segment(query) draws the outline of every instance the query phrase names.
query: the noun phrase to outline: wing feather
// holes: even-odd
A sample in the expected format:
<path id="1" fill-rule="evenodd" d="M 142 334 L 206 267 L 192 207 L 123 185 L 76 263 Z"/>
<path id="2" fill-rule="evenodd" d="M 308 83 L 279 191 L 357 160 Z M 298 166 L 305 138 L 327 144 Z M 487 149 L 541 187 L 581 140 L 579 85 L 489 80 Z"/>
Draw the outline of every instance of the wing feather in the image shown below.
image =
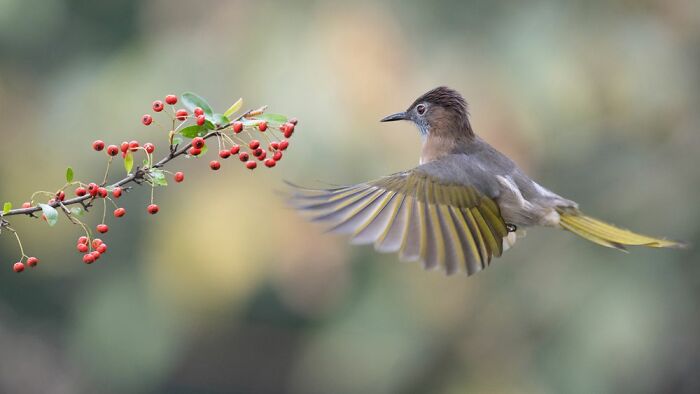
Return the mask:
<path id="1" fill-rule="evenodd" d="M 503 252 L 504 238 L 508 236 L 508 231 L 495 201 L 469 184 L 444 183 L 416 169 L 358 185 L 322 190 L 305 189 L 297 188 L 291 199 L 292 205 L 299 210 L 311 213 L 313 220 L 329 222 L 332 227 L 330 231 L 352 234 L 351 242 L 355 244 L 374 244 L 375 249 L 381 252 L 398 252 L 402 261 L 420 261 L 426 269 L 440 268 L 450 275 L 463 269 L 470 275 L 483 270 L 490 262 L 493 256 L 500 256 Z"/>
<path id="2" fill-rule="evenodd" d="M 398 252 L 406 235 L 408 219 L 408 211 L 405 194 L 397 193 L 395 200 L 395 207 L 392 212 L 392 215 L 389 219 L 389 223 L 384 232 L 380 235 L 375 243 L 376 250 L 383 252 Z"/>

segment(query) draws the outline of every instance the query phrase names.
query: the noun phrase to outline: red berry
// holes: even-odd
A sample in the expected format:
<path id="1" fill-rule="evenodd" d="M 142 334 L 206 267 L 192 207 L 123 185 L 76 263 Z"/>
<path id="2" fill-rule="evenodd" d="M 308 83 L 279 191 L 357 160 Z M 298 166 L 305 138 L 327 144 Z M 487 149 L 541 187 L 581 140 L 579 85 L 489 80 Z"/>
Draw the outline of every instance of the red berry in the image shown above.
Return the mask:
<path id="1" fill-rule="evenodd" d="M 151 143 L 145 143 L 143 147 L 149 154 L 153 153 L 155 150 L 155 145 Z"/>
<path id="2" fill-rule="evenodd" d="M 292 136 L 292 132 L 288 130 L 286 130 L 283 132 L 283 136 L 286 138 L 290 138 Z"/>
<path id="3" fill-rule="evenodd" d="M 246 152 L 241 152 L 239 155 L 239 159 L 243 162 L 244 162 L 248 161 L 249 157 L 249 154 Z"/>
<path id="4" fill-rule="evenodd" d="M 97 260 L 101 257 L 101 253 L 99 251 L 95 250 L 96 251 L 91 252 L 91 255 L 95 258 L 93 259 Z"/>
<path id="5" fill-rule="evenodd" d="M 83 244 L 87 245 L 88 241 L 88 238 L 85 236 L 80 236 L 78 240 L 78 244 Z"/>
<path id="6" fill-rule="evenodd" d="M 281 140 L 279 144 L 279 149 L 283 151 L 287 149 L 289 145 L 289 141 L 287 140 Z"/>
<path id="7" fill-rule="evenodd" d="M 197 137 L 192 140 L 192 147 L 197 149 L 201 149 L 204 147 L 205 143 L 205 142 L 204 138 L 200 137 Z"/>
<path id="8" fill-rule="evenodd" d="M 196 118 L 196 123 L 199 127 L 200 126 L 204 125 L 206 119 L 204 115 L 198 115 Z"/>
<path id="9" fill-rule="evenodd" d="M 220 162 L 216 161 L 211 161 L 210 164 L 210 168 L 215 171 L 219 170 L 221 166 Z"/>
<path id="10" fill-rule="evenodd" d="M 101 254 L 105 254 L 107 251 L 107 246 L 106 244 L 102 244 L 97 248 L 97 252 L 99 252 L 101 256 Z"/>
<path id="11" fill-rule="evenodd" d="M 160 112 L 164 109 L 164 105 L 162 101 L 158 100 L 155 100 L 152 105 L 152 109 L 156 112 Z"/>
<path id="12" fill-rule="evenodd" d="M 261 148 L 258 148 L 253 151 L 253 155 L 258 158 L 260 159 L 265 157 L 266 156 L 266 152 Z"/>
<path id="13" fill-rule="evenodd" d="M 90 183 L 88 186 L 87 191 L 91 196 L 95 197 L 98 193 L 99 186 L 98 185 L 94 183 Z"/>
<path id="14" fill-rule="evenodd" d="M 86 189 L 82 187 L 77 187 L 75 191 L 76 196 L 82 197 L 83 196 L 87 194 L 87 190 Z"/>
<path id="15" fill-rule="evenodd" d="M 78 244 L 77 246 L 77 250 L 82 253 L 87 253 L 89 249 L 88 245 L 84 244 Z"/>
<path id="16" fill-rule="evenodd" d="M 63 191 L 59 191 L 56 195 L 57 199 L 60 201 L 64 201 L 65 199 L 65 192 Z"/>
<path id="17" fill-rule="evenodd" d="M 143 115 L 141 120 L 143 124 L 147 126 L 151 124 L 152 124 L 153 120 L 152 116 L 148 114 L 144 114 L 146 115 Z"/>
<path id="18" fill-rule="evenodd" d="M 126 153 L 128 151 L 129 147 L 129 142 L 125 142 L 127 141 L 121 143 L 120 149 L 122 153 Z"/>
<path id="19" fill-rule="evenodd" d="M 238 154 L 240 150 L 240 146 L 238 145 L 233 145 L 230 150 L 230 153 L 233 155 Z"/>
<path id="20" fill-rule="evenodd" d="M 253 150 L 258 149 L 260 145 L 260 142 L 257 140 L 251 140 L 249 144 L 249 148 Z"/>
<path id="21" fill-rule="evenodd" d="M 295 126 L 298 124 L 298 119 L 296 118 L 292 118 L 289 120 L 289 124 L 290 123 Z"/>
<path id="22" fill-rule="evenodd" d="M 279 148 L 279 143 L 277 142 L 271 142 L 269 146 L 269 148 L 271 151 L 278 150 Z"/>
<path id="23" fill-rule="evenodd" d="M 223 159 L 226 159 L 230 157 L 231 153 L 230 150 L 222 150 L 219 152 L 219 156 Z"/>
<path id="24" fill-rule="evenodd" d="M 276 165 L 276 161 L 274 159 L 270 158 L 269 158 L 264 161 L 265 166 L 270 167 L 270 168 L 275 166 Z"/>
<path id="25" fill-rule="evenodd" d="M 170 105 L 172 105 L 176 104 L 178 100 L 177 96 L 173 95 L 167 95 L 165 98 L 165 102 Z"/>
<path id="26" fill-rule="evenodd" d="M 251 160 L 246 162 L 246 167 L 251 170 L 256 168 L 257 167 L 257 163 L 256 162 Z"/>
<path id="27" fill-rule="evenodd" d="M 175 115 L 178 120 L 183 121 L 187 119 L 188 113 L 185 109 L 179 109 L 181 110 L 177 110 Z"/>
<path id="28" fill-rule="evenodd" d="M 174 174 L 174 178 L 175 182 L 179 183 L 183 182 L 184 178 L 184 173 L 182 172 L 178 172 Z"/>
<path id="29" fill-rule="evenodd" d="M 105 145 L 105 143 L 104 142 L 100 140 L 97 140 L 93 142 L 92 146 L 95 151 L 101 151 L 104 149 Z"/>
<path id="30" fill-rule="evenodd" d="M 159 212 L 159 208 L 158 205 L 154 204 L 152 204 L 147 207 L 148 214 L 154 215 L 158 213 Z"/>
<path id="31" fill-rule="evenodd" d="M 95 258 L 92 254 L 88 253 L 83 256 L 83 262 L 86 264 L 91 264 L 95 262 Z"/>
<path id="32" fill-rule="evenodd" d="M 92 244 L 93 249 L 95 249 L 99 247 L 104 242 L 100 239 L 98 238 L 94 238 L 96 239 L 93 239 Z"/>
<path id="33" fill-rule="evenodd" d="M 196 107 L 193 112 L 195 116 L 200 116 L 204 115 L 204 111 L 200 107 Z"/>
<path id="34" fill-rule="evenodd" d="M 138 150 L 138 149 L 140 145 L 138 141 L 134 140 L 133 139 L 130 143 L 129 141 L 129 148 L 132 152 Z"/>
<path id="35" fill-rule="evenodd" d="M 188 153 L 192 156 L 199 156 L 203 150 L 193 147 L 189 149 Z"/>
<path id="36" fill-rule="evenodd" d="M 102 187 L 99 187 L 98 189 L 98 193 L 101 198 L 106 198 L 108 196 L 108 192 L 106 188 Z"/>
<path id="37" fill-rule="evenodd" d="M 243 123 L 239 121 L 235 121 L 232 126 L 234 133 L 240 133 L 243 129 Z"/>
<path id="38" fill-rule="evenodd" d="M 107 147 L 107 154 L 110 156 L 116 156 L 119 152 L 119 148 L 115 145 L 111 145 Z"/>
<path id="39" fill-rule="evenodd" d="M 119 218 L 123 217 L 126 213 L 126 212 L 125 208 L 119 208 L 114 211 L 114 216 L 118 218 Z"/>
<path id="40" fill-rule="evenodd" d="M 123 190 L 121 187 L 115 187 L 112 192 L 113 197 L 116 198 L 120 198 L 122 194 Z"/>
<path id="41" fill-rule="evenodd" d="M 96 228 L 97 232 L 102 233 L 102 234 L 107 233 L 109 229 L 107 225 L 105 224 L 98 224 Z"/>
<path id="42" fill-rule="evenodd" d="M 295 128 L 295 125 L 292 123 L 290 122 L 285 124 L 286 128 L 286 129 L 289 133 L 293 133 Z"/>
<path id="43" fill-rule="evenodd" d="M 13 266 L 13 271 L 17 273 L 18 273 L 22 272 L 25 268 L 24 264 L 21 262 L 16 262 Z"/>
<path id="44" fill-rule="evenodd" d="M 31 203 L 29 202 L 25 202 L 22 204 L 22 208 L 24 209 L 31 208 Z"/>
<path id="45" fill-rule="evenodd" d="M 29 257 L 27 260 L 27 265 L 30 267 L 34 267 L 39 263 L 39 259 L 35 257 Z"/>
<path id="46" fill-rule="evenodd" d="M 263 121 L 258 124 L 258 129 L 262 132 L 266 131 L 267 127 L 267 122 Z"/>
<path id="47" fill-rule="evenodd" d="M 280 161 L 283 155 L 282 152 L 278 151 L 274 153 L 272 158 L 276 161 Z"/>

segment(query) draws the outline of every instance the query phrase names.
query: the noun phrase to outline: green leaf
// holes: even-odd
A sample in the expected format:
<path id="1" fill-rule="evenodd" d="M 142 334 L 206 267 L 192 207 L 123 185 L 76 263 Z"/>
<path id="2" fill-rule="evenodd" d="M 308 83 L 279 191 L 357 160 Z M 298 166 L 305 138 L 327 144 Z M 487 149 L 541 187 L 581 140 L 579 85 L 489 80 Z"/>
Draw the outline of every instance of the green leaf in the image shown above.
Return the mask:
<path id="1" fill-rule="evenodd" d="M 201 97 L 191 92 L 186 92 L 181 95 L 182 102 L 185 107 L 193 114 L 195 107 L 200 107 L 203 111 L 207 119 L 211 119 L 213 114 L 212 110 L 208 103 Z"/>
<path id="2" fill-rule="evenodd" d="M 229 124 L 230 122 L 229 118 L 225 115 L 216 113 L 217 114 L 213 114 L 213 120 L 214 122 L 217 126 L 221 126 Z"/>
<path id="3" fill-rule="evenodd" d="M 158 186 L 167 186 L 168 184 L 165 175 L 163 171 L 158 169 L 153 169 L 149 171 L 149 175 L 152 181 L 153 185 Z"/>
<path id="4" fill-rule="evenodd" d="M 13 206 L 11 202 L 5 202 L 4 205 L 3 210 L 3 214 L 7 213 L 11 210 Z"/>
<path id="5" fill-rule="evenodd" d="M 288 118 L 285 116 L 280 114 L 266 113 L 267 114 L 262 114 L 258 116 L 256 116 L 256 119 L 263 120 L 268 122 L 277 123 L 283 123 L 287 122 Z"/>
<path id="6" fill-rule="evenodd" d="M 39 204 L 42 210 L 47 222 L 50 226 L 54 226 L 57 222 L 58 218 L 58 214 L 57 210 L 50 206 L 46 204 Z"/>
<path id="7" fill-rule="evenodd" d="M 197 157 L 201 157 L 205 155 L 208 151 L 208 146 L 205 144 L 201 150 L 201 152 L 199 156 Z"/>
<path id="8" fill-rule="evenodd" d="M 261 124 L 262 120 L 254 119 L 251 119 L 247 120 L 243 120 L 242 122 L 244 126 L 244 127 L 257 126 L 260 122 Z"/>
<path id="9" fill-rule="evenodd" d="M 209 130 L 214 130 L 216 129 L 216 125 L 211 121 L 208 118 L 205 122 L 204 127 L 205 127 Z"/>
<path id="10" fill-rule="evenodd" d="M 79 216 L 84 216 L 85 212 L 83 208 L 79 206 L 75 206 L 69 209 L 72 215 Z"/>
<path id="11" fill-rule="evenodd" d="M 239 111 L 242 106 L 243 102 L 243 98 L 239 98 L 235 103 L 231 105 L 231 107 L 224 112 L 224 116 L 229 117 L 238 111 Z"/>
<path id="12" fill-rule="evenodd" d="M 193 125 L 186 127 L 179 131 L 180 134 L 185 137 L 190 138 L 194 138 L 200 136 L 204 136 L 207 132 L 207 128 L 203 126 Z"/>
<path id="13" fill-rule="evenodd" d="M 124 167 L 128 176 L 129 172 L 130 173 L 133 168 L 134 161 L 132 152 L 129 151 L 125 157 L 124 160 Z"/>
<path id="14" fill-rule="evenodd" d="M 68 183 L 71 183 L 74 179 L 74 172 L 72 168 L 73 167 L 68 167 L 66 171 L 66 179 Z"/>

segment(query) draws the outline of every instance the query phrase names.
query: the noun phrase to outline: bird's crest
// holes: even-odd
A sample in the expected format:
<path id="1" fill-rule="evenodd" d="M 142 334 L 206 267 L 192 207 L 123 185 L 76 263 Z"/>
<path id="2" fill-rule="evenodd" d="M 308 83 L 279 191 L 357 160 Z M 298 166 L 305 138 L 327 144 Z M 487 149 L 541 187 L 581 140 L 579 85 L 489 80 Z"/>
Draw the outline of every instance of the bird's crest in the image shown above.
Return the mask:
<path id="1" fill-rule="evenodd" d="M 410 109 L 422 102 L 426 102 L 443 107 L 452 111 L 465 118 L 468 116 L 467 103 L 460 93 L 454 90 L 444 86 L 440 86 L 429 91 L 416 99 L 410 107 Z"/>

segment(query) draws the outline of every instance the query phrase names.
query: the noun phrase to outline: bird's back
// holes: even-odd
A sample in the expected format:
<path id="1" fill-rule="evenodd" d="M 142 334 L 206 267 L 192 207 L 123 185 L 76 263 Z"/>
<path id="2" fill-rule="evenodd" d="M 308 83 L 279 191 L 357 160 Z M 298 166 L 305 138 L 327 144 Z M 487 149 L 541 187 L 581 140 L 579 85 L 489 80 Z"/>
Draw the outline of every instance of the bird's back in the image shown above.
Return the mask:
<path id="1" fill-rule="evenodd" d="M 505 218 L 514 224 L 526 226 L 540 224 L 555 224 L 556 219 L 548 216 L 557 214 L 553 211 L 559 207 L 576 207 L 575 203 L 556 194 L 536 183 L 528 176 L 511 160 L 479 137 L 475 138 L 467 144 L 453 148 L 451 153 L 427 162 L 419 166 L 416 170 L 447 184 L 455 184 L 475 188 L 484 195 L 493 199 L 498 203 Z"/>

